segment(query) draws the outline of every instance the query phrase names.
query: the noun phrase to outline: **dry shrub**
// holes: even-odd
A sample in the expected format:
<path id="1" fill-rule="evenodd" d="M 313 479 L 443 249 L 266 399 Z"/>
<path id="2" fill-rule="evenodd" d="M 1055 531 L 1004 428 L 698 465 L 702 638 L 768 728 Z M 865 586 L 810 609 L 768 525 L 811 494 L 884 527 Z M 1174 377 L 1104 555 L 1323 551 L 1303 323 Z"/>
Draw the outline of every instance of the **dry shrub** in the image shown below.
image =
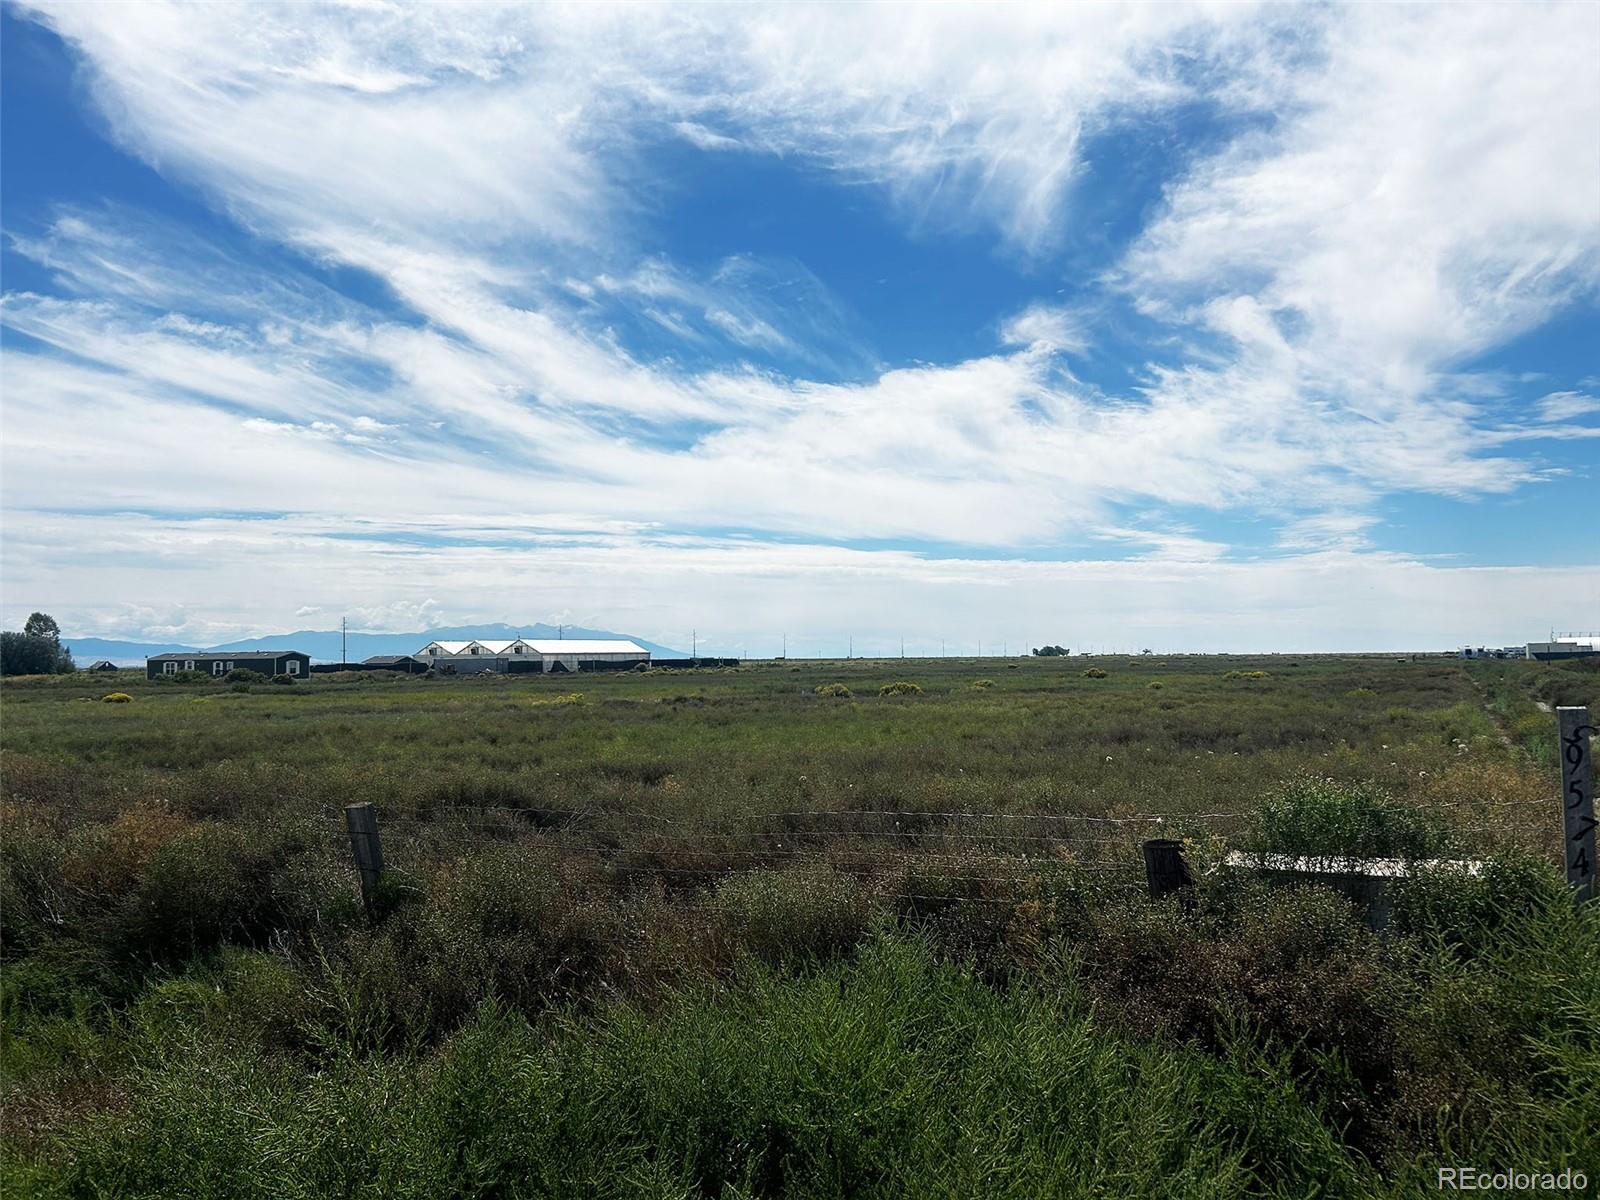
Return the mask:
<path id="1" fill-rule="evenodd" d="M 123 692 L 113 692 L 101 697 L 101 702 L 112 703 L 128 703 L 132 701 L 132 697 L 128 694 Z"/>
<path id="2" fill-rule="evenodd" d="M 168 962 L 208 951 L 229 940 L 247 944 L 257 941 L 271 930 L 274 920 L 271 883 L 271 862 L 266 848 L 255 843 L 237 828 L 206 822 L 187 827 L 157 849 L 143 875 L 135 901 L 124 924 L 124 950 L 138 957 Z"/>
<path id="3" fill-rule="evenodd" d="M 1139 1035 L 1189 1038 L 1211 1047 L 1223 1046 L 1239 1021 L 1247 1021 L 1255 1035 L 1292 1048 L 1303 1070 L 1324 1072 L 1319 1081 L 1342 1122 L 1350 1122 L 1353 1141 L 1362 1142 L 1374 1117 L 1368 1098 L 1385 1093 L 1393 1083 L 1395 1046 L 1390 1016 L 1402 1003 L 1399 977 L 1385 967 L 1382 948 L 1346 900 L 1324 889 L 1308 888 L 1276 892 L 1237 888 L 1222 912 L 1186 913 L 1175 905 L 1128 904 L 1092 911 L 1076 940 L 1085 981 L 1096 1006 Z M 1341 1056 L 1344 1067 L 1326 1068 L 1331 1055 Z"/>
<path id="4" fill-rule="evenodd" d="M 0 947 L 8 959 L 47 944 L 56 937 L 71 903 L 61 877 L 63 827 L 60 821 L 49 813 L 31 804 L 0 801 L 0 924 Z"/>
<path id="5" fill-rule="evenodd" d="M 530 1013 L 554 1004 L 595 998 L 624 976 L 631 934 L 619 910 L 602 899 L 581 899 L 585 887 L 548 854 L 515 846 L 494 848 L 451 864 L 434 878 L 428 895 L 398 910 L 375 931 L 352 935 L 331 971 L 330 988 L 360 1012 L 361 1028 L 349 1031 L 367 1044 L 397 1044 L 435 1039 L 452 1031 L 488 996 Z"/>
<path id="6" fill-rule="evenodd" d="M 164 808 L 141 806 L 122 813 L 108 823 L 80 828 L 69 840 L 62 868 L 63 878 L 69 886 L 102 899 L 118 897 L 134 889 L 158 851 L 189 825 L 184 818 Z"/>
<path id="7" fill-rule="evenodd" d="M 59 805 L 68 804 L 78 798 L 85 776 L 81 765 L 63 759 L 6 750 L 0 752 L 0 794 L 10 801 L 43 805 Z"/>
<path id="8" fill-rule="evenodd" d="M 1448 769 L 1415 782 L 1411 790 L 1412 801 L 1448 813 L 1451 827 L 1475 830 L 1481 839 L 1499 850 L 1516 849 L 1560 859 L 1557 847 L 1561 828 L 1557 792 L 1535 773 L 1512 762 L 1476 756 L 1469 748 Z"/>
<path id="9" fill-rule="evenodd" d="M 796 959 L 824 959 L 844 953 L 867 936 L 869 903 L 857 881 L 823 863 L 803 865 L 778 872 L 751 871 L 732 878 L 717 890 L 716 904 L 739 946 L 765 962 L 780 963 Z"/>

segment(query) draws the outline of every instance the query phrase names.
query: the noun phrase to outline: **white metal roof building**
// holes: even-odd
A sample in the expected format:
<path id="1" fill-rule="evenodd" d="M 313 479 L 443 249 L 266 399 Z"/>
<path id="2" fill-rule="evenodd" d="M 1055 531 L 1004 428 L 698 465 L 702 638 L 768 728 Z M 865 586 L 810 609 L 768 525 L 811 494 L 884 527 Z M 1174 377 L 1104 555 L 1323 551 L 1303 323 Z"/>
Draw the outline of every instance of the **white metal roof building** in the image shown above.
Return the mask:
<path id="1" fill-rule="evenodd" d="M 1600 634 L 1586 633 L 1556 634 L 1551 642 L 1529 643 L 1526 648 L 1526 657 L 1546 661 L 1600 655 Z"/>
<path id="2" fill-rule="evenodd" d="M 527 640 L 518 638 L 508 641 L 437 641 L 429 643 L 416 653 L 415 657 L 438 667 L 469 672 L 571 671 L 627 667 L 650 660 L 650 652 L 632 641 L 622 640 L 539 639 Z"/>

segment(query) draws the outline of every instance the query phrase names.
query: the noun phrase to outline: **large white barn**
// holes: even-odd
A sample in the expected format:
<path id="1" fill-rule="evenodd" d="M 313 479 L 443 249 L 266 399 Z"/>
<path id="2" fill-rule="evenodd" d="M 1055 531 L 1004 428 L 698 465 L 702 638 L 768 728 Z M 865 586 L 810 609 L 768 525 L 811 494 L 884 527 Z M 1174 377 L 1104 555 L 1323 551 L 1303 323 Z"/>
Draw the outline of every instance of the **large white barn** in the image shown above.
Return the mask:
<path id="1" fill-rule="evenodd" d="M 414 656 L 436 668 L 451 668 L 458 673 L 491 672 L 538 672 L 622 669 L 650 661 L 650 652 L 630 640 L 581 640 L 577 639 L 529 640 L 519 638 L 508 641 L 437 641 L 429 643 Z"/>

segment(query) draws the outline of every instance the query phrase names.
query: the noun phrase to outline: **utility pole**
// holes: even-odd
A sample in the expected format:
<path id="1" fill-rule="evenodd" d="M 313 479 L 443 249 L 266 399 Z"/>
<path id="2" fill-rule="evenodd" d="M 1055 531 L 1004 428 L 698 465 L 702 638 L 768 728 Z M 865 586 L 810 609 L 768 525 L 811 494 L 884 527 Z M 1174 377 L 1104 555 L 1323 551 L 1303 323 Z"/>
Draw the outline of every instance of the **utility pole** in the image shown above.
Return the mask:
<path id="1" fill-rule="evenodd" d="M 787 658 L 787 643 L 786 632 L 783 635 L 783 644 L 782 658 L 786 660 Z"/>
<path id="2" fill-rule="evenodd" d="M 847 657 L 847 661 L 853 659 L 853 635 L 851 635 L 848 642 Z"/>
<path id="3" fill-rule="evenodd" d="M 900 642 L 900 656 L 903 660 L 905 657 L 905 648 L 904 639 L 902 635 Z"/>
<path id="4" fill-rule="evenodd" d="M 941 638 L 941 658 L 946 657 L 946 647 L 945 640 Z"/>
<path id="5" fill-rule="evenodd" d="M 347 620 L 343 616 L 341 619 L 341 657 L 340 662 L 342 668 L 348 661 L 346 642 L 346 638 Z"/>
<path id="6" fill-rule="evenodd" d="M 697 647 L 697 630 L 692 629 L 692 658 L 696 660 L 698 656 Z"/>
<path id="7" fill-rule="evenodd" d="M 563 624 L 558 625 L 558 640 L 564 640 L 564 631 L 565 625 Z"/>

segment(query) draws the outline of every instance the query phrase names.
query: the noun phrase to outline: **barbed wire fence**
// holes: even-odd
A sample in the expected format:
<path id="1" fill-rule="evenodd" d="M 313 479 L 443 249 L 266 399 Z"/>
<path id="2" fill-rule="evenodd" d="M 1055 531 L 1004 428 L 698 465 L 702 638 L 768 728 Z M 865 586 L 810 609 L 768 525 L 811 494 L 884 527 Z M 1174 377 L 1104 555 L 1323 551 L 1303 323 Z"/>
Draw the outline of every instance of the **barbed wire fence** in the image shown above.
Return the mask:
<path id="1" fill-rule="evenodd" d="M 1248 867 L 1250 860 L 1224 854 L 1248 840 L 1254 814 L 1242 810 L 1168 814 L 1100 815 L 994 811 L 859 809 L 788 810 L 695 818 L 635 809 L 554 809 L 495 804 L 433 804 L 423 811 L 386 813 L 366 802 L 323 811 L 344 825 L 369 911 L 386 871 L 415 879 L 460 856 L 464 836 L 484 845 L 507 844 L 540 856 L 575 890 L 628 895 L 654 888 L 685 908 L 705 904 L 729 880 L 758 873 L 824 870 L 849 879 L 870 899 L 902 903 L 1014 905 L 1031 897 L 1047 880 L 1082 876 L 1102 892 L 1159 896 L 1193 882 L 1185 852 Z M 1513 849 L 1541 852 L 1560 842 L 1567 878 L 1581 898 L 1594 893 L 1594 815 L 1587 711 L 1562 709 L 1563 789 L 1560 807 L 1485 797 L 1407 805 L 1432 816 L 1448 834 L 1455 866 L 1475 870 L 1478 860 Z M 1270 846 L 1254 845 L 1258 860 L 1273 857 L 1276 873 L 1335 881 L 1337 876 L 1374 877 L 1367 864 L 1350 858 L 1274 855 Z M 1397 873 L 1388 862 L 1379 874 Z"/>

